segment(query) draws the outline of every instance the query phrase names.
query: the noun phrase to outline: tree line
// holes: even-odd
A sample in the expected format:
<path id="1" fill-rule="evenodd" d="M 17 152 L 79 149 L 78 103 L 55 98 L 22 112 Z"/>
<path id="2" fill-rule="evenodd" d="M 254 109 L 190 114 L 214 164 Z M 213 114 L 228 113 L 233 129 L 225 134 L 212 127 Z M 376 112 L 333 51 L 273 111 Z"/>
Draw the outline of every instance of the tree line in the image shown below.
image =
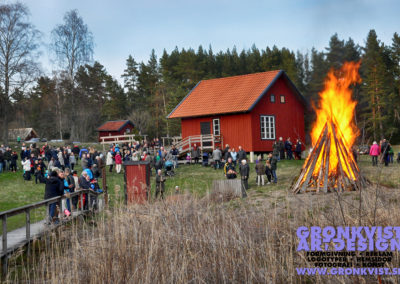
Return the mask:
<path id="1" fill-rule="evenodd" d="M 338 69 L 345 61 L 362 61 L 360 72 L 362 83 L 354 87 L 354 97 L 358 102 L 354 121 L 360 130 L 359 143 L 367 143 L 384 138 L 391 138 L 393 143 L 400 141 L 400 41 L 400 36 L 395 32 L 390 45 L 383 44 L 374 30 L 370 30 L 362 47 L 350 39 L 342 39 L 336 34 L 332 35 L 327 47 L 322 52 L 313 48 L 305 53 L 275 46 L 259 49 L 254 45 L 248 50 L 229 49 L 215 53 L 211 46 L 205 49 L 201 45 L 196 49 L 175 49 L 170 52 L 165 50 L 159 59 L 153 49 L 147 62 L 138 62 L 130 54 L 126 60 L 125 70 L 121 76 L 121 83 L 110 75 L 101 63 L 93 60 L 94 42 L 92 34 L 76 10 L 66 12 L 62 23 L 56 26 L 51 33 L 50 51 L 59 67 L 49 75 L 42 74 L 36 61 L 41 33 L 29 21 L 29 11 L 22 3 L 0 5 L 0 118 L 3 129 L 3 140 L 7 141 L 8 127 L 33 127 L 41 137 L 87 141 L 96 139 L 96 128 L 108 120 L 129 119 L 134 122 L 139 133 L 155 137 L 180 135 L 180 121 L 165 118 L 190 90 L 201 80 L 280 69 L 284 70 L 309 102 L 317 102 L 327 72 L 332 68 Z M 306 129 L 310 129 L 315 114 L 311 110 L 306 116 Z"/>

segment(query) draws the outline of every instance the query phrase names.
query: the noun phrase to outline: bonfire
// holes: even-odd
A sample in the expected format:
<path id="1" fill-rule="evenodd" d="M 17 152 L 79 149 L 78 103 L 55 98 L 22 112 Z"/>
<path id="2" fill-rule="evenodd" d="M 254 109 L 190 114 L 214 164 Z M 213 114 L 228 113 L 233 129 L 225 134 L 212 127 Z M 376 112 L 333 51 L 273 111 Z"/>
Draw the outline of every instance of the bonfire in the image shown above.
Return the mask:
<path id="1" fill-rule="evenodd" d="M 313 149 L 305 162 L 298 179 L 294 184 L 292 189 L 294 193 L 310 191 L 318 192 L 321 190 L 325 192 L 336 190 L 337 191 L 344 191 L 359 190 L 365 183 L 351 150 L 359 132 L 353 121 L 356 102 L 352 98 L 352 94 L 351 85 L 362 82 L 361 81 L 358 71 L 360 63 L 349 62 L 344 64 L 340 70 L 331 70 L 326 77 L 324 90 L 319 95 L 320 97 L 319 106 L 313 106 L 316 112 L 316 120 L 313 126 L 311 134 Z"/>

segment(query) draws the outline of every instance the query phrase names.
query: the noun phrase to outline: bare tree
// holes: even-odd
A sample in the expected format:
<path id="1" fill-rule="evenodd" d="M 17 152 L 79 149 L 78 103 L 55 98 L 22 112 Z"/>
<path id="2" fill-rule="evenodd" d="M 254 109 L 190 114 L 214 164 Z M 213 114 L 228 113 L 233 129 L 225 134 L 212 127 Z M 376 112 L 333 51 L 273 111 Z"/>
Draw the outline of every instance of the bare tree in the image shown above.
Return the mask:
<path id="1" fill-rule="evenodd" d="M 10 119 L 12 106 L 11 94 L 15 88 L 23 89 L 28 84 L 34 80 L 39 70 L 38 65 L 35 60 L 39 54 L 38 53 L 39 40 L 41 35 L 39 31 L 29 22 L 29 11 L 27 7 L 19 2 L 12 4 L 6 4 L 0 5 L 0 84 L 1 88 L 0 97 L 0 115 L 3 121 L 3 141 L 8 144 L 8 127 Z"/>
<path id="2" fill-rule="evenodd" d="M 79 15 L 77 10 L 71 10 L 64 15 L 64 23 L 56 26 L 52 31 L 52 41 L 51 48 L 54 53 L 59 64 L 68 74 L 71 80 L 73 81 L 76 72 L 80 66 L 92 62 L 94 42 L 93 41 L 93 37 L 87 26 Z"/>
<path id="3" fill-rule="evenodd" d="M 56 26 L 52 31 L 52 39 L 51 48 L 54 53 L 63 73 L 65 72 L 70 82 L 70 87 L 66 91 L 65 97 L 66 97 L 70 108 L 68 112 L 69 116 L 67 120 L 76 122 L 70 125 L 70 138 L 74 139 L 78 138 L 78 125 L 83 121 L 79 121 L 78 108 L 80 102 L 75 95 L 75 75 L 79 67 L 92 61 L 94 44 L 93 41 L 93 37 L 87 26 L 79 15 L 77 10 L 71 10 L 64 15 L 64 23 Z"/>
<path id="4" fill-rule="evenodd" d="M 147 131 L 151 118 L 151 116 L 149 112 L 147 111 L 133 110 L 128 117 L 134 124 L 137 129 L 139 130 L 139 134 L 141 135 L 145 133 L 147 133 Z"/>

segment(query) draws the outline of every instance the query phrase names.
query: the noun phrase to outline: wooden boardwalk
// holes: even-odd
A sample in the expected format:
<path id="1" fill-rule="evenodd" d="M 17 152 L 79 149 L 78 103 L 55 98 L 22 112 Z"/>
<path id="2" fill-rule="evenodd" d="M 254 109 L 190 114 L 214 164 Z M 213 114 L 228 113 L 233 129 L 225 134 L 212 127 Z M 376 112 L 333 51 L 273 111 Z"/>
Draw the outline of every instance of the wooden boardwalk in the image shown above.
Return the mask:
<path id="1" fill-rule="evenodd" d="M 37 222 L 30 225 L 30 238 L 28 242 L 26 236 L 26 228 L 24 227 L 17 229 L 7 233 L 7 252 L 5 253 L 3 250 L 3 243 L 2 245 L 3 236 L 0 236 L 0 254 L 2 258 L 6 254 L 10 254 L 17 249 L 26 245 L 30 241 L 35 239 L 41 236 L 47 231 L 54 229 L 54 226 L 50 226 L 45 224 L 45 220 Z"/>
<path id="2" fill-rule="evenodd" d="M 47 233 L 79 216 L 95 210 L 94 204 L 97 204 L 97 209 L 101 210 L 104 204 L 98 197 L 101 194 L 90 190 L 85 189 L 70 194 L 68 197 L 66 196 L 55 197 L 32 204 L 6 211 L 0 212 L 0 217 L 2 221 L 3 235 L 0 236 L 0 252 L 2 267 L 2 277 L 4 280 L 8 272 L 8 259 L 11 254 L 20 248 L 22 248 L 33 240 L 39 238 Z M 71 203 L 71 197 L 77 196 L 83 205 L 83 195 L 87 195 L 88 198 L 87 202 L 88 206 L 87 210 L 78 209 L 72 212 L 71 216 L 65 219 L 61 219 L 59 224 L 47 225 L 45 220 L 33 223 L 30 222 L 30 214 L 31 210 L 41 207 L 48 207 L 49 204 L 56 203 L 62 208 L 62 201 L 69 198 Z M 24 213 L 26 217 L 26 222 L 25 226 L 9 232 L 7 230 L 7 218 Z M 96 202 L 92 203 L 93 197 Z"/>

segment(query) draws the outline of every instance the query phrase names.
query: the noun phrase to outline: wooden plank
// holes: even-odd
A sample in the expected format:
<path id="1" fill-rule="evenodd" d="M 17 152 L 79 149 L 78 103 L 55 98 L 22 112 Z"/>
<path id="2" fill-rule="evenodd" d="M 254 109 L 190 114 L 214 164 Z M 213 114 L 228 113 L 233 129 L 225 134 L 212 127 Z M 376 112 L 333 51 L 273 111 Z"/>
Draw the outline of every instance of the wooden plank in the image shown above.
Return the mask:
<path id="1" fill-rule="evenodd" d="M 316 151 L 314 159 L 310 167 L 310 169 L 308 173 L 304 182 L 301 187 L 301 192 L 304 192 L 307 187 L 313 173 L 313 171 L 317 162 L 319 154 L 320 154 L 322 146 L 323 146 L 325 141 L 326 141 L 328 133 L 328 129 L 327 126 L 325 126 L 323 135 L 322 136 L 320 142 L 318 146 L 315 150 Z"/>
<path id="2" fill-rule="evenodd" d="M 328 152 L 326 154 L 325 168 L 325 172 L 323 188 L 324 193 L 327 193 L 328 189 L 329 169 L 330 155 L 331 142 L 331 138 L 330 136 L 328 140 L 328 144 L 327 146 Z"/>
<path id="3" fill-rule="evenodd" d="M 30 221 L 30 209 L 27 209 L 26 212 L 26 240 L 29 240 L 30 238 L 30 224 L 31 226 Z"/>

